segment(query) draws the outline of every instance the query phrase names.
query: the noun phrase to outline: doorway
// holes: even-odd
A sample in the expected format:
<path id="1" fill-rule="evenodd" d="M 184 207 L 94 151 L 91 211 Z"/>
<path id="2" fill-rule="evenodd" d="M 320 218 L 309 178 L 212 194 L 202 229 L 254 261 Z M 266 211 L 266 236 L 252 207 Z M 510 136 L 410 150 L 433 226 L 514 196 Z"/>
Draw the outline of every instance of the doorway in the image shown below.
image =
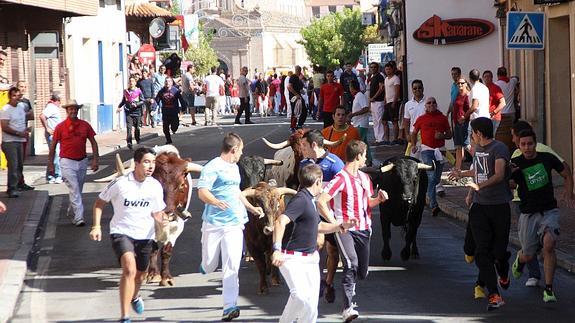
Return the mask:
<path id="1" fill-rule="evenodd" d="M 548 75 L 549 85 L 549 106 L 547 110 L 549 121 L 550 143 L 552 147 L 569 165 L 573 165 L 573 142 L 572 119 L 571 94 L 570 41 L 569 18 L 567 15 L 562 17 L 554 18 L 548 20 L 549 30 L 549 46 L 548 57 L 549 67 Z"/>

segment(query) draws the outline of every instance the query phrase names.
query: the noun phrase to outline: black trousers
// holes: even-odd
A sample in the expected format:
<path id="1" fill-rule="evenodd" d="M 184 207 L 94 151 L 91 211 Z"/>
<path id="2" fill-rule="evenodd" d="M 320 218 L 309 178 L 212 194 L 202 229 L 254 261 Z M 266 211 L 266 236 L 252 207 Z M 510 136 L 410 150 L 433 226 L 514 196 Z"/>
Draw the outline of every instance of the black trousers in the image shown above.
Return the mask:
<path id="1" fill-rule="evenodd" d="M 126 136 L 127 144 L 131 145 L 132 143 L 132 128 L 134 128 L 134 134 L 136 142 L 139 143 L 140 141 L 140 133 L 141 119 L 141 115 L 130 115 L 126 114 L 127 138 Z"/>
<path id="2" fill-rule="evenodd" d="M 355 293 L 355 285 L 358 280 L 362 280 L 366 278 L 368 274 L 370 247 L 370 239 L 371 233 L 367 230 L 360 231 L 349 231 L 345 233 L 336 233 L 336 239 L 344 267 L 342 280 L 344 309 L 351 306 L 353 297 Z"/>
<path id="3" fill-rule="evenodd" d="M 322 114 L 323 122 L 323 127 L 324 129 L 333 125 L 334 123 L 333 117 L 333 113 L 331 112 L 326 112 L 322 111 L 321 114 Z"/>
<path id="4" fill-rule="evenodd" d="M 166 138 L 166 142 L 167 144 L 171 144 L 172 142 L 171 138 L 170 129 L 174 134 L 176 133 L 179 126 L 179 115 L 175 114 L 176 115 L 163 113 L 162 116 L 162 120 L 163 132 Z"/>
<path id="5" fill-rule="evenodd" d="M 496 265 L 500 276 L 504 278 L 508 277 L 510 253 L 507 250 L 509 238 L 510 224 L 510 207 L 508 203 L 495 205 L 483 205 L 474 203 L 469 212 L 469 221 L 472 237 L 471 241 L 475 243 L 475 262 L 479 270 L 479 280 L 485 284 L 490 294 L 498 293 Z M 470 242 L 466 237 L 466 243 Z M 470 247 L 466 245 L 466 250 Z"/>
<path id="6" fill-rule="evenodd" d="M 246 122 L 250 121 L 251 115 L 251 113 L 249 105 L 249 99 L 248 97 L 244 98 L 240 97 L 240 106 L 237 114 L 235 120 L 237 122 L 239 122 L 242 115 L 245 110 L 245 120 Z"/>
<path id="7" fill-rule="evenodd" d="M 305 122 L 306 121 L 308 112 L 306 107 L 305 102 L 302 102 L 302 109 L 298 120 L 297 116 L 294 114 L 296 102 L 290 102 L 291 111 L 290 128 L 296 128 L 296 124 L 298 129 L 299 128 L 303 128 L 302 127 Z"/>

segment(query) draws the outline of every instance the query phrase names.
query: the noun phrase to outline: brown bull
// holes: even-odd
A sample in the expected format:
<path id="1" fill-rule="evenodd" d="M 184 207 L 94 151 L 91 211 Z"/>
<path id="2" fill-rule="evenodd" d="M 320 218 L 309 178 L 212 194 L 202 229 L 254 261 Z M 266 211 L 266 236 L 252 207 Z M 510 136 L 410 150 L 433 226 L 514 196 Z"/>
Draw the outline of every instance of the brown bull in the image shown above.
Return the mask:
<path id="1" fill-rule="evenodd" d="M 152 251 L 148 273 L 147 282 L 159 282 L 160 286 L 174 286 L 174 281 L 169 269 L 169 265 L 172 255 L 173 248 L 176 240 L 183 230 L 184 219 L 191 217 L 187 211 L 187 207 L 191 188 L 191 184 L 188 178 L 188 168 L 189 160 L 181 159 L 175 152 L 159 153 L 156 158 L 156 166 L 152 176 L 162 184 L 166 207 L 164 211 L 170 222 L 168 228 L 164 230 L 156 226 L 156 236 L 157 246 Z M 158 268 L 158 260 L 160 260 L 160 268 Z"/>
<path id="2" fill-rule="evenodd" d="M 267 294 L 269 287 L 266 276 L 271 273 L 271 282 L 272 286 L 276 286 L 280 284 L 279 272 L 278 268 L 271 265 L 272 246 L 273 242 L 272 234 L 274 226 L 275 219 L 285 211 L 285 205 L 283 199 L 283 195 L 288 194 L 295 195 L 297 191 L 287 188 L 276 188 L 271 186 L 265 182 L 260 182 L 253 188 L 245 189 L 242 193 L 249 201 L 252 205 L 262 207 L 266 216 L 260 217 L 253 214 L 249 213 L 249 220 L 246 224 L 244 234 L 247 248 L 254 260 L 260 277 L 258 291 L 258 295 Z"/>

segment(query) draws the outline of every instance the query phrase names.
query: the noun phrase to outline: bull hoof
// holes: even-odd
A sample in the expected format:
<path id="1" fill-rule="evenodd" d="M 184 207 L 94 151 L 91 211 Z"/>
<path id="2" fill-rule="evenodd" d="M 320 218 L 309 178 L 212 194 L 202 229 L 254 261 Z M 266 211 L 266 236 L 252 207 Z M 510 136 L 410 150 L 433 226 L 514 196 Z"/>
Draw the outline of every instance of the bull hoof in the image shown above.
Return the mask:
<path id="1" fill-rule="evenodd" d="M 402 250 L 400 255 L 402 260 L 405 261 L 409 260 L 410 254 L 410 250 L 409 248 L 406 248 L 402 249 Z"/>
<path id="2" fill-rule="evenodd" d="M 281 282 L 279 278 L 273 279 L 275 278 L 272 278 L 271 283 L 272 286 L 280 286 L 281 284 Z"/>
<path id="3" fill-rule="evenodd" d="M 244 259 L 245 262 L 254 262 L 254 258 L 250 256 L 245 256 Z"/>
<path id="4" fill-rule="evenodd" d="M 419 253 L 417 249 L 418 248 L 412 248 L 411 254 L 411 258 L 414 259 L 419 259 Z"/>
<path id="5" fill-rule="evenodd" d="M 151 283 L 159 283 L 161 280 L 161 276 L 157 274 L 155 275 L 148 275 L 146 281 L 146 283 L 150 284 Z"/>
<path id="6" fill-rule="evenodd" d="M 391 250 L 384 250 L 386 249 L 382 250 L 381 255 L 382 259 L 386 261 L 389 261 L 391 259 L 392 255 L 392 254 Z"/>
<path id="7" fill-rule="evenodd" d="M 173 279 L 162 279 L 159 284 L 159 286 L 168 287 L 166 286 L 172 287 L 176 284 L 174 283 Z"/>

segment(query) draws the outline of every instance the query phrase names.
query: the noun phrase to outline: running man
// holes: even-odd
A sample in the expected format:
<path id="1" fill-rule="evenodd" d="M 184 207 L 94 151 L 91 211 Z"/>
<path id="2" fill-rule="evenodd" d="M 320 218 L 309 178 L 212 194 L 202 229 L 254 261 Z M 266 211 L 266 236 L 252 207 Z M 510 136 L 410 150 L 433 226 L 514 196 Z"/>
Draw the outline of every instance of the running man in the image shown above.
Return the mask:
<path id="1" fill-rule="evenodd" d="M 366 144 L 359 140 L 353 140 L 346 146 L 346 165 L 325 188 L 323 193 L 318 197 L 317 202 L 318 209 L 322 217 L 330 218 L 329 202 L 333 199 L 335 217 L 338 223 L 356 220 L 357 224 L 344 233 L 336 233 L 336 238 L 344 265 L 342 282 L 343 288 L 343 308 L 342 317 L 345 322 L 350 322 L 359 317 L 358 311 L 354 309 L 357 305 L 351 301 L 356 292 L 356 279 L 362 280 L 367 277 L 369 261 L 371 229 L 371 209 L 387 200 L 387 195 L 385 191 L 379 190 L 376 197 L 372 197 L 374 193 L 372 183 L 368 175 L 359 170 L 366 162 Z"/>
<path id="2" fill-rule="evenodd" d="M 163 211 L 165 204 L 163 200 L 163 190 L 161 184 L 151 176 L 155 168 L 155 152 L 149 148 L 141 147 L 134 152 L 135 170 L 111 182 L 99 195 L 93 207 L 93 224 L 90 234 L 90 238 L 95 241 L 102 241 L 101 219 L 103 208 L 111 201 L 114 211 L 110 224 L 110 234 L 112 245 L 121 265 L 122 271 L 119 290 L 120 296 L 121 318 L 120 322 L 130 323 L 130 306 L 138 315 L 144 312 L 144 303 L 139 293 L 142 282 L 146 276 L 155 235 L 155 223 L 167 225 Z"/>
<path id="3" fill-rule="evenodd" d="M 202 228 L 202 259 L 200 267 L 200 273 L 205 274 L 215 271 L 218 265 L 218 257 L 221 256 L 223 279 L 223 321 L 229 321 L 240 316 L 240 310 L 236 303 L 239 293 L 239 281 L 238 274 L 242 256 L 243 242 L 243 233 L 244 225 L 248 220 L 246 209 L 255 215 L 264 216 L 263 209 L 259 207 L 254 207 L 241 193 L 239 184 L 241 180 L 237 163 L 243 152 L 243 141 L 236 133 L 228 133 L 223 140 L 220 156 L 213 159 L 204 166 L 198 184 L 198 195 L 201 201 L 205 203 Z"/>
<path id="4" fill-rule="evenodd" d="M 515 279 L 520 279 L 525 264 L 530 262 L 541 249 L 544 259 L 545 287 L 543 295 L 543 302 L 557 302 L 552 286 L 556 264 L 555 246 L 560 227 L 559 222 L 560 214 L 554 194 L 552 179 L 552 170 L 558 172 L 564 179 L 564 188 L 566 200 L 572 203 L 574 198 L 573 191 L 573 180 L 568 170 L 559 159 L 550 153 L 536 151 L 537 142 L 535 133 L 531 130 L 524 130 L 519 133 L 519 148 L 523 154 L 512 159 L 512 180 L 517 184 L 520 201 L 519 207 L 521 212 L 518 223 L 518 234 L 521 246 L 512 268 L 512 272 Z"/>
<path id="5" fill-rule="evenodd" d="M 357 224 L 355 218 L 340 224 L 321 222 L 313 199 L 322 192 L 322 170 L 319 165 L 309 164 L 300 169 L 298 176 L 301 189 L 290 201 L 283 214 L 276 219 L 274 226 L 272 264 L 278 267 L 290 289 L 290 296 L 279 321 L 281 323 L 291 323 L 295 321 L 303 323 L 312 323 L 316 322 L 318 311 L 318 303 L 320 279 L 319 260 L 319 254 L 316 249 L 316 237 L 318 233 L 344 232 Z"/>

